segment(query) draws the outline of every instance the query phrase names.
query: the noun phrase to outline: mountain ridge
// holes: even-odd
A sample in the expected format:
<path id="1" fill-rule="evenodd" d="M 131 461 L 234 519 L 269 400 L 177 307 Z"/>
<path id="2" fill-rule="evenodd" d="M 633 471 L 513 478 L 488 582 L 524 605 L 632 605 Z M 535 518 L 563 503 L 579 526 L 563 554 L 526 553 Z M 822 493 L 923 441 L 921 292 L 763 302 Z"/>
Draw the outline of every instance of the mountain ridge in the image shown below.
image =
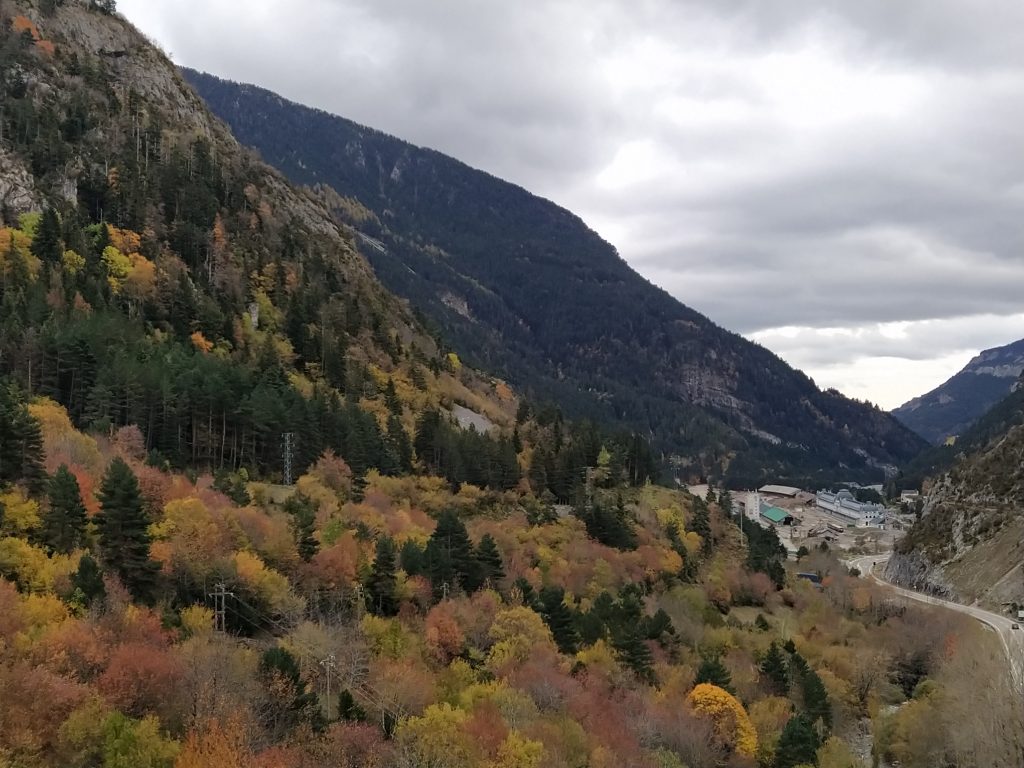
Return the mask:
<path id="1" fill-rule="evenodd" d="M 911 400 L 892 411 L 893 415 L 908 427 L 934 444 L 959 435 L 1010 392 L 1024 368 L 1024 338 L 1009 344 L 984 350 L 977 355 L 960 371 L 944 383 L 927 393 Z"/>
<path id="2" fill-rule="evenodd" d="M 298 106 L 268 91 L 184 69 L 187 78 L 242 141 L 256 149 L 294 181 L 317 189 L 325 199 L 334 199 L 336 216 L 377 242 L 362 249 L 386 286 L 409 300 L 479 367 L 510 380 L 531 397 L 559 402 L 570 415 L 619 425 L 647 434 L 661 452 L 676 456 L 679 476 L 728 475 L 734 483 L 750 485 L 767 478 L 825 482 L 829 474 L 878 477 L 925 447 L 914 435 L 878 409 L 817 389 L 811 380 L 767 350 L 720 327 L 644 279 L 577 216 L 523 190 L 433 150 L 425 150 L 319 110 Z"/>

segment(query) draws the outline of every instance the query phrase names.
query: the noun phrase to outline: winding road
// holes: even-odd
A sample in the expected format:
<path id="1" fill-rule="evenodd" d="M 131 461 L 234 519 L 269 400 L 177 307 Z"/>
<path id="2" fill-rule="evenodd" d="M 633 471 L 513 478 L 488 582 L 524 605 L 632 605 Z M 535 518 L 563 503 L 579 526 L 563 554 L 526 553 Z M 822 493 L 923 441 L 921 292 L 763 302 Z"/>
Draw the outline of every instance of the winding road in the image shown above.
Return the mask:
<path id="1" fill-rule="evenodd" d="M 999 636 L 1016 683 L 1024 688 L 1024 629 L 1013 629 L 1016 623 L 1013 619 L 975 607 L 945 600 L 896 586 L 879 576 L 875 568 L 889 559 L 889 553 L 858 557 L 848 561 L 850 568 L 857 568 L 864 577 L 868 578 L 907 599 L 942 607 L 971 616 L 991 628 Z"/>

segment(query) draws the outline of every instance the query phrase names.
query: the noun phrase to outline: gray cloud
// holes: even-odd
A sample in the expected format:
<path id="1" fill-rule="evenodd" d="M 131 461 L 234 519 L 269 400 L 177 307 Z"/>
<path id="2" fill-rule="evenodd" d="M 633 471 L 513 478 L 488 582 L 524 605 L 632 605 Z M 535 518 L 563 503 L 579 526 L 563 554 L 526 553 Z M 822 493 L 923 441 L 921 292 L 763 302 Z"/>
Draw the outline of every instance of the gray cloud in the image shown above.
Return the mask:
<path id="1" fill-rule="evenodd" d="M 577 211 L 646 276 L 727 327 L 752 335 L 816 377 L 847 376 L 833 383 L 894 406 L 907 385 L 930 390 L 972 349 L 1009 341 L 1020 329 L 1020 287 L 1024 281 L 1024 52 L 1024 6 L 1015 0 L 980 0 L 968 9 L 958 0 L 787 0 L 772 4 L 753 0 L 555 0 L 545 3 L 495 4 L 464 0 L 297 0 L 287 5 L 251 0 L 243 13 L 229 0 L 120 0 L 120 8 L 185 64 L 263 87 L 440 150 L 539 193 Z M 905 344 L 864 330 L 895 322 L 908 322 Z M 880 359 L 905 361 L 899 387 L 886 381 Z M 847 328 L 847 334 L 775 334 L 772 328 Z M 853 360 L 875 366 L 869 378 L 837 365 Z M 928 334 L 942 327 L 942 345 Z"/>

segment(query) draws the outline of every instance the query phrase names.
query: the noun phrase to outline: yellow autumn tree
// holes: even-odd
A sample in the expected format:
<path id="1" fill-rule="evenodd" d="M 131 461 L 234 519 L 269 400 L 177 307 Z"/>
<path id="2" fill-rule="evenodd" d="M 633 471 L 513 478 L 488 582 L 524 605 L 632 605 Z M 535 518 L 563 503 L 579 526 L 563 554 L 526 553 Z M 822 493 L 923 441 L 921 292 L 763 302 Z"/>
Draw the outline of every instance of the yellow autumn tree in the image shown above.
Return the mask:
<path id="1" fill-rule="evenodd" d="M 34 280 L 38 274 L 41 267 L 41 261 L 31 253 L 31 235 L 22 230 L 0 227 L 0 274 L 6 279 L 10 277 L 17 277 L 21 271 L 30 280 Z"/>
<path id="2" fill-rule="evenodd" d="M 745 710 L 738 700 L 722 688 L 705 682 L 693 688 L 686 701 L 697 715 L 711 719 L 717 739 L 729 750 L 748 757 L 753 757 L 757 750 L 757 734 Z"/>
<path id="3" fill-rule="evenodd" d="M 441 766 L 448 768 L 472 768 L 475 762 L 474 748 L 463 728 L 468 718 L 467 713 L 446 703 L 428 706 L 421 717 L 411 717 L 399 726 L 396 736 L 403 752 L 410 755 L 416 765 Z"/>
<path id="4" fill-rule="evenodd" d="M 65 274 L 73 277 L 83 272 L 86 266 L 86 259 L 73 250 L 65 250 L 62 257 L 62 267 Z"/>
<path id="5" fill-rule="evenodd" d="M 0 494 L 0 510 L 5 511 L 0 521 L 0 531 L 5 531 L 17 536 L 23 536 L 37 528 L 40 522 L 39 505 L 36 501 L 28 498 L 23 491 L 15 488 Z"/>
<path id="6" fill-rule="evenodd" d="M 489 630 L 489 636 L 495 641 L 489 653 L 487 661 L 488 667 L 493 672 L 525 662 L 540 647 L 553 645 L 551 633 L 541 617 L 531 609 L 523 606 L 517 606 L 499 612 Z"/>
<path id="7" fill-rule="evenodd" d="M 131 270 L 131 263 L 128 257 L 114 246 L 108 246 L 103 250 L 101 258 L 107 275 L 107 281 L 111 291 L 115 295 L 120 295 L 124 288 L 125 283 Z"/>
<path id="8" fill-rule="evenodd" d="M 495 759 L 488 764 L 488 768 L 539 768 L 543 764 L 544 752 L 544 747 L 542 743 L 522 736 L 513 730 L 500 745 Z"/>

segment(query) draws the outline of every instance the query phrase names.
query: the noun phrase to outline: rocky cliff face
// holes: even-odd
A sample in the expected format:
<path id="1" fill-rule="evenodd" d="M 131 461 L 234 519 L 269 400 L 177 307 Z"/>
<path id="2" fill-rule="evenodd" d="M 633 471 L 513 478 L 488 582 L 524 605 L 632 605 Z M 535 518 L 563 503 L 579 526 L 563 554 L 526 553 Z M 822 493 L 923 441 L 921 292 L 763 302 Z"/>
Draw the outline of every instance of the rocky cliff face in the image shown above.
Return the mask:
<path id="1" fill-rule="evenodd" d="M 898 584 L 969 603 L 977 601 L 996 607 L 1011 603 L 1024 603 L 1024 425 L 1013 425 L 975 452 L 961 458 L 953 469 L 936 483 L 928 497 L 921 518 L 900 543 L 887 568 L 887 577 Z"/>
<path id="2" fill-rule="evenodd" d="M 20 159 L 0 148 L 0 222 L 16 222 L 18 216 L 29 211 L 38 210 L 41 204 L 31 173 Z"/>
<path id="3" fill-rule="evenodd" d="M 949 581 L 940 565 L 933 564 L 923 552 L 915 550 L 907 553 L 894 553 L 886 565 L 885 578 L 892 583 L 905 588 L 912 589 L 949 600 L 960 600 L 961 598 L 956 589 Z"/>

